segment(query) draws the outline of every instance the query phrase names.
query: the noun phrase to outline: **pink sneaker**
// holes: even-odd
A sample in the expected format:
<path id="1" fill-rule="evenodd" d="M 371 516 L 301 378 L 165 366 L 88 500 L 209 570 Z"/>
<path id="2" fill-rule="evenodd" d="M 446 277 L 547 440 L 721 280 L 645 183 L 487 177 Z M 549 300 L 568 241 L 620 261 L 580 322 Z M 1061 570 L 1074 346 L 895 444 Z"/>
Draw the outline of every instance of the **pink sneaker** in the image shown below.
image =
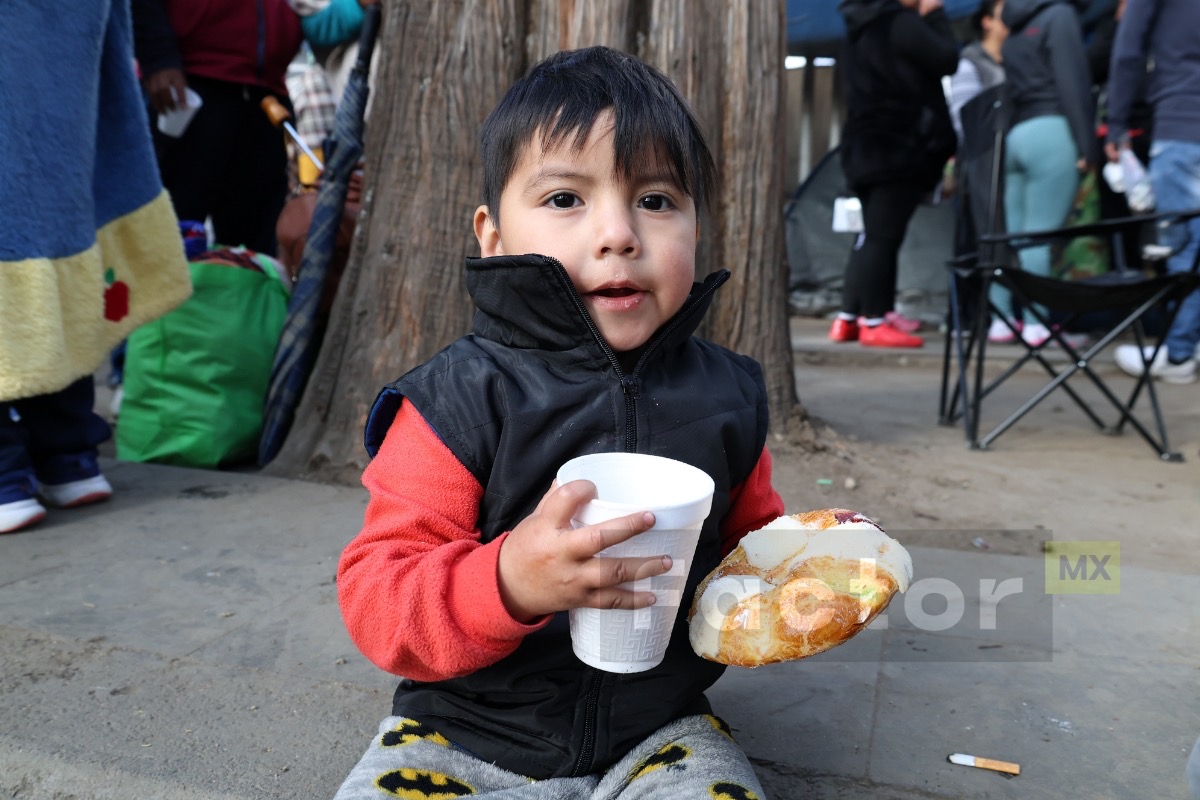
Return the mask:
<path id="1" fill-rule="evenodd" d="M 921 329 L 922 324 L 919 320 L 906 317 L 894 311 L 890 311 L 885 314 L 884 318 L 886 322 L 899 331 L 910 334 L 915 333 Z"/>
<path id="2" fill-rule="evenodd" d="M 999 344 L 1007 344 L 1015 342 L 1017 337 L 1013 330 L 1002 320 L 998 318 L 992 320 L 989 327 L 987 337 L 988 342 Z M 1019 322 L 1015 322 L 1015 326 L 1018 332 L 1022 331 L 1024 326 Z"/>

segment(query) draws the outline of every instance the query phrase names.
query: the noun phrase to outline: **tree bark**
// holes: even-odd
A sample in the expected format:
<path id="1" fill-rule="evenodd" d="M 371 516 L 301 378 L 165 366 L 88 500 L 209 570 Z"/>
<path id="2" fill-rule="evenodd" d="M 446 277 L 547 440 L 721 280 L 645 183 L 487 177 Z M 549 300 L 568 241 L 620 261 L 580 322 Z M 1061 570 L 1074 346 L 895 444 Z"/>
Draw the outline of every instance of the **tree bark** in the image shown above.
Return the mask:
<path id="1" fill-rule="evenodd" d="M 697 262 L 698 275 L 726 267 L 733 273 L 701 329 L 701 335 L 758 359 L 764 370 L 775 430 L 787 430 L 804 415 L 796 394 L 786 301 L 787 285 L 782 212 L 785 131 L 783 109 L 784 61 L 786 54 L 786 4 L 737 0 L 654 0 L 642 58 L 669 75 L 696 110 L 716 160 L 719 180 L 718 196 L 713 198 Z"/>
<path id="2" fill-rule="evenodd" d="M 782 92 L 787 14 L 782 0 L 768 2 L 677 0 L 590 2 L 586 0 L 440 0 L 435 3 L 385 3 L 375 90 L 367 137 L 366 192 L 351 257 L 341 283 L 326 336 L 288 438 L 268 473 L 348 483 L 356 483 L 367 460 L 360 434 L 377 391 L 469 330 L 473 308 L 464 285 L 463 258 L 479 253 L 469 222 L 479 201 L 478 127 L 509 85 L 533 63 L 560 49 L 605 44 L 637 54 L 672 78 L 696 109 L 718 163 L 721 188 L 704 223 L 697 269 L 701 276 L 721 266 L 734 271 L 704 327 L 704 336 L 756 357 L 764 366 L 776 431 L 802 413 L 795 394 L 787 315 L 781 203 L 783 151 Z"/>

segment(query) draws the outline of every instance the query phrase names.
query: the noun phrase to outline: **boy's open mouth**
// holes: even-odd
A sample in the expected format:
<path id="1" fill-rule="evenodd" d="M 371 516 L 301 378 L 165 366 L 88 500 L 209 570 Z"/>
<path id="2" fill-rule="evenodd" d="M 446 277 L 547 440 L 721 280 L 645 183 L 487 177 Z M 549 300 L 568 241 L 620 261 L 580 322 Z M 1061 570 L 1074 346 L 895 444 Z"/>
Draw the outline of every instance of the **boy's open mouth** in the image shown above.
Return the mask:
<path id="1" fill-rule="evenodd" d="M 610 313 L 619 313 L 630 312 L 640 307 L 647 296 L 647 291 L 635 285 L 627 283 L 622 284 L 602 286 L 596 288 L 587 294 L 592 310 Z"/>

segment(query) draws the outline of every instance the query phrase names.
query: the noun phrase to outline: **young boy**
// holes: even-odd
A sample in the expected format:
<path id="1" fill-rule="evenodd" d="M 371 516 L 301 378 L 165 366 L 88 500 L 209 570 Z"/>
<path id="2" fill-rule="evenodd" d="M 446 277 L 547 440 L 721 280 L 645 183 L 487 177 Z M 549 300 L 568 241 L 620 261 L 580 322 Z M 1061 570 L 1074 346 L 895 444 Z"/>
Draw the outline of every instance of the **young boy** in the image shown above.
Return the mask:
<path id="1" fill-rule="evenodd" d="M 363 529 L 341 555 L 338 596 L 349 633 L 364 654 L 383 669 L 404 676 L 376 739 L 342 786 L 337 798 L 492 796 L 510 798 L 764 797 L 753 770 L 703 695 L 724 670 L 691 652 L 686 619 L 696 585 L 741 538 L 784 512 L 771 480 L 765 389 L 757 362 L 691 336 L 728 271 L 694 284 L 699 205 L 712 194 L 714 166 L 695 119 L 675 87 L 661 74 L 626 54 L 599 47 L 555 54 L 516 82 L 482 126 L 484 202 L 473 219 L 483 258 L 467 260 L 468 286 L 478 307 L 472 332 L 382 391 L 367 422 L 366 442 L 374 458 L 362 477 L 371 494 Z M 649 512 L 573 532 L 570 517 L 595 491 L 586 480 L 552 486 L 557 467 L 580 454 L 621 450 L 658 454 L 693 464 L 711 475 L 717 485 L 665 660 L 651 671 L 625 675 L 591 669 L 572 655 L 566 610 L 577 607 L 642 608 L 656 601 L 652 593 L 621 590 L 618 584 L 667 572 L 671 559 L 599 559 L 595 554 L 652 526 Z"/>

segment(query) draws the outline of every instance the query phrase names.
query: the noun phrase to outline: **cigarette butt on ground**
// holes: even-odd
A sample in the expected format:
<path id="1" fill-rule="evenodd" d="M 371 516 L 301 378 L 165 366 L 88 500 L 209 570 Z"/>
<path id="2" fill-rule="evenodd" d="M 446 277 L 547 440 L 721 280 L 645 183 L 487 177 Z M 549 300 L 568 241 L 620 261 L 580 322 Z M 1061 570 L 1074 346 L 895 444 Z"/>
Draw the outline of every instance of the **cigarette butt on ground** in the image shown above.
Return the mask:
<path id="1" fill-rule="evenodd" d="M 1020 775 L 1020 765 L 1015 763 L 956 753 L 948 756 L 948 759 L 951 763 L 996 771 L 1014 775 Z"/>

